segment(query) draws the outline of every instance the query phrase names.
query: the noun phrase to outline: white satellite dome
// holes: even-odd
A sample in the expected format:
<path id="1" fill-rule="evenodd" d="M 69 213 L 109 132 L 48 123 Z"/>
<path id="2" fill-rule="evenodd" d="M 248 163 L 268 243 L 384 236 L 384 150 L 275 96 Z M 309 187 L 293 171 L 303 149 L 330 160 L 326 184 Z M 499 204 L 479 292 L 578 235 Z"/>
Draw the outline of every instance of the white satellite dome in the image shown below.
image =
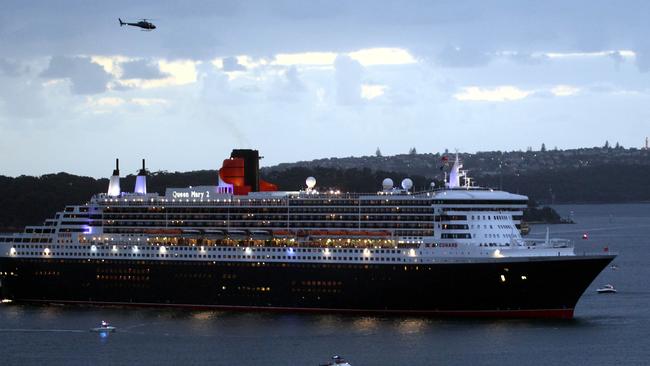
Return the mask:
<path id="1" fill-rule="evenodd" d="M 408 191 L 409 190 L 411 189 L 413 185 L 413 181 L 409 178 L 404 178 L 406 179 L 402 180 L 401 185 L 403 189 Z"/>
<path id="2" fill-rule="evenodd" d="M 312 176 L 311 176 L 306 179 L 306 184 L 308 188 L 309 189 L 313 189 L 315 187 L 316 183 L 316 179 Z"/>
<path id="3" fill-rule="evenodd" d="M 436 184 L 435 181 L 432 181 L 430 185 L 432 189 L 433 188 L 437 185 Z"/>
<path id="4" fill-rule="evenodd" d="M 383 190 L 389 190 L 393 188 L 394 184 L 393 180 L 390 178 L 385 178 L 382 182 L 382 186 Z"/>

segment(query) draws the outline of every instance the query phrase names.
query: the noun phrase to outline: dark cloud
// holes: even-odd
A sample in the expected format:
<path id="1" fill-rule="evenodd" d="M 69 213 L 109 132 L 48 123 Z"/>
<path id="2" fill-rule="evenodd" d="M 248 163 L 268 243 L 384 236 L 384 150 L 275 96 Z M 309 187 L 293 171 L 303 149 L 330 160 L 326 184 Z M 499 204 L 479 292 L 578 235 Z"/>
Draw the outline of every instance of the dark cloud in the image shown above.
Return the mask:
<path id="1" fill-rule="evenodd" d="M 54 56 L 50 60 L 49 67 L 40 74 L 41 77 L 49 79 L 68 79 L 71 83 L 71 91 L 75 94 L 95 94 L 103 92 L 107 90 L 107 83 L 112 80 L 112 76 L 104 70 L 102 66 L 94 63 L 87 57 Z"/>
<path id="2" fill-rule="evenodd" d="M 435 55 L 445 43 L 461 46 L 461 54 L 451 48 L 440 55 L 442 65 L 467 67 L 484 65 L 486 54 L 505 50 L 522 51 L 568 51 L 622 49 L 621 44 L 644 43 L 650 27 L 646 19 L 650 2 L 637 0 L 627 1 L 623 7 L 614 2 L 579 0 L 574 1 L 552 0 L 536 2 L 498 1 L 494 4 L 479 0 L 448 2 L 424 0 L 378 2 L 369 0 L 318 0 L 305 2 L 296 0 L 265 1 L 261 0 L 239 1 L 234 0 L 218 1 L 201 0 L 190 4 L 170 0 L 133 2 L 118 0 L 107 3 L 76 2 L 61 12 L 61 5 L 51 1 L 34 0 L 27 6 L 20 1 L 6 0 L 0 15 L 0 33 L 3 39 L 0 55 L 41 57 L 55 54 L 116 55 L 179 58 L 202 60 L 238 54 L 265 56 L 281 53 L 321 50 L 342 52 L 364 48 L 390 45 L 413 49 L 435 46 L 438 50 L 428 55 Z M 116 16 L 153 17 L 158 27 L 154 32 L 140 32 L 136 29 L 120 29 Z M 479 55 L 466 50 L 480 50 Z M 463 52 L 473 57 L 465 58 Z"/>
<path id="3" fill-rule="evenodd" d="M 169 76 L 169 74 L 161 72 L 158 65 L 154 62 L 144 59 L 126 62 L 120 64 L 123 72 L 121 79 L 160 79 L 165 78 Z"/>
<path id="4" fill-rule="evenodd" d="M 236 58 L 231 56 L 232 57 L 227 57 L 223 59 L 223 71 L 227 72 L 238 71 L 245 71 L 246 67 L 243 65 L 239 64 Z"/>

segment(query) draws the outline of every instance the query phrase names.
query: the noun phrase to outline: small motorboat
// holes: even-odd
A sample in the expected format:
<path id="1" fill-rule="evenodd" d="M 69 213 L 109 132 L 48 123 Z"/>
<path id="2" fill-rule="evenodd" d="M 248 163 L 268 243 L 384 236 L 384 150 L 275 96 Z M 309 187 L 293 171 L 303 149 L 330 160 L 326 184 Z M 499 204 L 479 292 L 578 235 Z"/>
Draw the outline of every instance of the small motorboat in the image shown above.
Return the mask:
<path id="1" fill-rule="evenodd" d="M 93 332 L 102 333 L 110 333 L 115 332 L 116 328 L 117 327 L 112 326 L 107 322 L 106 321 L 102 321 L 99 327 L 89 329 Z"/>
<path id="2" fill-rule="evenodd" d="M 616 264 L 612 264 L 611 266 L 610 264 L 610 269 L 613 270 L 617 270 L 619 268 Z"/>
<path id="3" fill-rule="evenodd" d="M 607 284 L 597 289 L 597 292 L 600 293 L 616 293 L 617 291 L 611 284 Z"/>
<path id="4" fill-rule="evenodd" d="M 327 363 L 321 364 L 318 366 L 351 366 L 351 364 L 346 361 L 341 357 L 337 355 L 336 355 L 332 357 L 332 361 Z"/>

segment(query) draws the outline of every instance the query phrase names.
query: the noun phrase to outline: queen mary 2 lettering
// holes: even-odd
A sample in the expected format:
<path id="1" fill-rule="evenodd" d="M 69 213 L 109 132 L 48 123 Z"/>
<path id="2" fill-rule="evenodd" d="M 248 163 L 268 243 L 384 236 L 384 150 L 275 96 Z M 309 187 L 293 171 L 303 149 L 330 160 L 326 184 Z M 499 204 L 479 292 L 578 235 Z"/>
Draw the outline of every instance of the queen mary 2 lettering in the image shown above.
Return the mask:
<path id="1" fill-rule="evenodd" d="M 198 199 L 200 200 L 213 198 L 217 193 L 217 186 L 202 186 L 198 187 L 181 189 L 176 189 L 174 188 L 166 190 L 165 197 L 170 197 L 173 199 Z"/>
<path id="2" fill-rule="evenodd" d="M 413 313 L 439 316 L 534 317 L 571 318 L 579 298 L 591 282 L 616 256 L 611 253 L 577 254 L 569 241 L 560 239 L 527 240 L 520 237 L 520 222 L 528 197 L 470 185 L 457 158 L 444 188 L 415 192 L 408 177 L 398 189 L 386 178 L 377 193 L 319 192 L 315 178 L 308 176 L 305 189 L 280 192 L 276 186 L 259 178 L 259 156 L 256 150 L 234 150 L 214 178 L 217 185 L 165 190 L 165 196 L 146 192 L 148 174 L 143 163 L 133 192 L 124 192 L 120 187 L 119 166 L 114 171 L 106 193 L 95 194 L 85 205 L 69 205 L 39 226 L 27 226 L 22 233 L 0 236 L 0 290 L 2 297 L 19 302 L 43 302 L 188 307 L 280 311 L 356 312 L 361 313 Z"/>

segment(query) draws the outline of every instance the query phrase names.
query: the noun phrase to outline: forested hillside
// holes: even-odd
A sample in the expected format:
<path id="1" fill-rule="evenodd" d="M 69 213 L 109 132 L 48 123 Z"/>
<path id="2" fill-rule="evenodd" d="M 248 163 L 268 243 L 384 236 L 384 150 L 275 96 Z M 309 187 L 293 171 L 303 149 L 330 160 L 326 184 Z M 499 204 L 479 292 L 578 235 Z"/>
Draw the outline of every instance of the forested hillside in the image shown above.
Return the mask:
<path id="1" fill-rule="evenodd" d="M 594 148 L 568 151 L 463 154 L 465 165 L 477 184 L 527 195 L 534 201 L 542 204 L 561 203 L 650 202 L 650 165 L 647 151 L 637 150 Z M 357 192 L 374 192 L 380 189 L 382 180 L 389 176 L 398 186 L 402 179 L 408 177 L 413 180 L 415 190 L 429 189 L 433 181 L 439 187 L 445 171 L 449 171 L 449 166 L 441 161 L 441 155 L 425 154 L 412 154 L 389 157 L 365 157 L 340 159 L 341 166 L 331 165 L 337 162 L 329 159 L 263 168 L 261 174 L 263 178 L 278 185 L 281 190 L 296 190 L 304 188 L 306 176 L 315 176 L 319 189 L 334 189 Z M 0 177 L 0 231 L 12 231 L 22 229 L 25 225 L 38 224 L 66 206 L 87 202 L 93 194 L 106 191 L 108 180 L 59 173 L 40 176 Z M 205 170 L 189 172 L 153 172 L 149 179 L 149 191 L 164 194 L 165 188 L 217 184 L 217 170 Z M 122 179 L 122 191 L 131 191 L 136 177 L 129 176 Z M 570 163 L 562 160 L 563 155 Z M 527 165 L 520 161 L 529 161 Z"/>

